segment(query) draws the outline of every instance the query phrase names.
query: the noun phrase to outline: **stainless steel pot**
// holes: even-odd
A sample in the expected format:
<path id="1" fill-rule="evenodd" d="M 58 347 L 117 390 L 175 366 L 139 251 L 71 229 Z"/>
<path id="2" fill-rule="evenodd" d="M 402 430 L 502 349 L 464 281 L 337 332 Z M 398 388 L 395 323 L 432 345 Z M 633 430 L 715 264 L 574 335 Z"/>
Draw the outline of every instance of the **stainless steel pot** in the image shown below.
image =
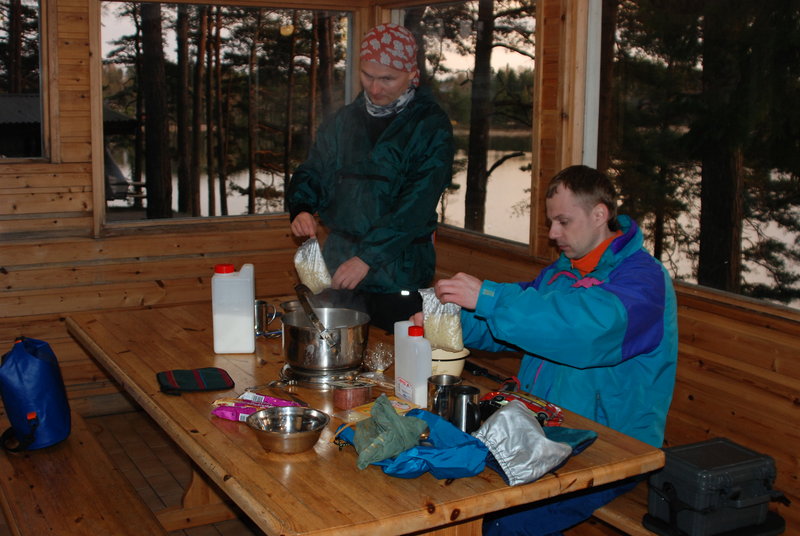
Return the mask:
<path id="1" fill-rule="evenodd" d="M 283 350 L 287 363 L 293 368 L 309 371 L 313 373 L 327 373 L 331 371 L 354 369 L 361 365 L 367 344 L 369 325 L 369 315 L 356 310 L 340 308 L 316 308 L 315 312 L 326 331 L 332 335 L 333 348 L 321 335 L 318 329 L 314 327 L 304 311 L 289 312 L 282 317 L 283 327 Z"/>

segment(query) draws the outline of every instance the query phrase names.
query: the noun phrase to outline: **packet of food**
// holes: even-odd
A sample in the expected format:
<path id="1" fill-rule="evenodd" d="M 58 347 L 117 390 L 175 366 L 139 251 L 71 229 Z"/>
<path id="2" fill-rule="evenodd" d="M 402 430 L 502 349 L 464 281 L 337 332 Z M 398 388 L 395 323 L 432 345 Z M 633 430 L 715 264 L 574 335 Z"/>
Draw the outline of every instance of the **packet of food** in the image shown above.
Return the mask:
<path id="1" fill-rule="evenodd" d="M 331 286 L 331 277 L 325 262 L 318 242 L 316 238 L 309 238 L 297 250 L 294 257 L 294 263 L 301 283 L 305 284 L 315 295 Z"/>
<path id="2" fill-rule="evenodd" d="M 433 288 L 419 289 L 423 302 L 423 318 L 424 336 L 430 343 L 432 348 L 453 352 L 458 352 L 464 349 L 460 316 L 461 307 L 457 304 L 440 302 Z"/>
<path id="3" fill-rule="evenodd" d="M 300 405 L 296 402 L 247 392 L 237 398 L 225 397 L 217 399 L 212 402 L 212 414 L 223 419 L 244 422 L 249 415 L 263 409 L 280 406 L 295 406 Z"/>

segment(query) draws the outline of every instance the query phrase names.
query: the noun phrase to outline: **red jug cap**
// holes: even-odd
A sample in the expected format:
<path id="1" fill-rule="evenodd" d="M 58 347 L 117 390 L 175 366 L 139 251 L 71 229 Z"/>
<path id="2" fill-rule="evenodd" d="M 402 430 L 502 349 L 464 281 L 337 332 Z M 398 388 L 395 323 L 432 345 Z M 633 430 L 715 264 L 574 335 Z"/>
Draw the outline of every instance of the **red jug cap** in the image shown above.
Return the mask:
<path id="1" fill-rule="evenodd" d="M 215 273 L 224 274 L 229 273 L 233 273 L 235 270 L 235 265 L 227 263 L 222 263 L 224 264 L 219 264 L 215 265 Z"/>

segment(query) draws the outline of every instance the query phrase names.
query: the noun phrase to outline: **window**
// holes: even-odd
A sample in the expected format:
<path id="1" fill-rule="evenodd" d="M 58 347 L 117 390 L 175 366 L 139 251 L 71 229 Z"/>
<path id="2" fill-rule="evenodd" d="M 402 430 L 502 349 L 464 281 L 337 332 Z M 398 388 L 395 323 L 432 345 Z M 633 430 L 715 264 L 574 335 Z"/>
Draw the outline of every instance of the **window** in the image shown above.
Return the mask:
<path id="1" fill-rule="evenodd" d="M 523 243 L 529 242 L 531 193 L 532 121 L 532 103 L 534 72 L 535 1 L 482 0 L 414 7 L 398 12 L 400 22 L 417 34 L 424 58 L 421 77 L 430 84 L 453 123 L 457 147 L 453 186 L 446 191 L 439 208 L 440 221 L 445 224 Z"/>
<path id="2" fill-rule="evenodd" d="M 640 222 L 654 254 L 664 262 L 676 279 L 790 305 L 800 306 L 800 146 L 800 111 L 795 104 L 800 98 L 800 57 L 794 44 L 800 35 L 800 10 L 791 2 L 739 2 L 733 10 L 727 2 L 682 3 L 680 10 L 668 3 L 626 1 L 602 4 L 615 9 L 609 18 L 616 22 L 603 30 L 608 43 L 614 43 L 613 54 L 604 55 L 603 67 L 606 83 L 601 90 L 601 120 L 599 165 L 615 177 L 623 197 L 622 210 Z"/>
<path id="3" fill-rule="evenodd" d="M 219 216 L 283 212 L 283 189 L 295 167 L 304 159 L 320 121 L 347 101 L 349 14 L 341 12 L 207 5 L 103 2 L 102 21 L 105 166 L 107 220 L 128 220 L 196 216 Z"/>
<path id="4" fill-rule="evenodd" d="M 0 0 L 0 158 L 22 158 L 41 157 L 43 153 L 42 125 L 43 119 L 42 101 L 40 89 L 40 7 L 37 0 Z"/>

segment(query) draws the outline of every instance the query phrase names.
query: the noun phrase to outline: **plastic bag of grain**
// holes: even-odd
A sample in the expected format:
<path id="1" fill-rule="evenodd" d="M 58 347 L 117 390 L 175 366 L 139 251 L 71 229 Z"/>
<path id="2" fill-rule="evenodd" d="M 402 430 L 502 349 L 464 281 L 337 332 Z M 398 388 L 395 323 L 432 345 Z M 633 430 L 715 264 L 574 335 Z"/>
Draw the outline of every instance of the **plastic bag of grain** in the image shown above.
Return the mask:
<path id="1" fill-rule="evenodd" d="M 460 317 L 461 306 L 453 303 L 443 303 L 439 301 L 433 288 L 419 289 L 423 302 L 424 336 L 430 342 L 431 347 L 453 352 L 464 350 Z"/>
<path id="2" fill-rule="evenodd" d="M 298 249 L 294 257 L 294 263 L 301 283 L 305 284 L 315 295 L 331 286 L 331 277 L 325 262 L 318 242 L 316 238 L 310 238 L 303 243 Z"/>

